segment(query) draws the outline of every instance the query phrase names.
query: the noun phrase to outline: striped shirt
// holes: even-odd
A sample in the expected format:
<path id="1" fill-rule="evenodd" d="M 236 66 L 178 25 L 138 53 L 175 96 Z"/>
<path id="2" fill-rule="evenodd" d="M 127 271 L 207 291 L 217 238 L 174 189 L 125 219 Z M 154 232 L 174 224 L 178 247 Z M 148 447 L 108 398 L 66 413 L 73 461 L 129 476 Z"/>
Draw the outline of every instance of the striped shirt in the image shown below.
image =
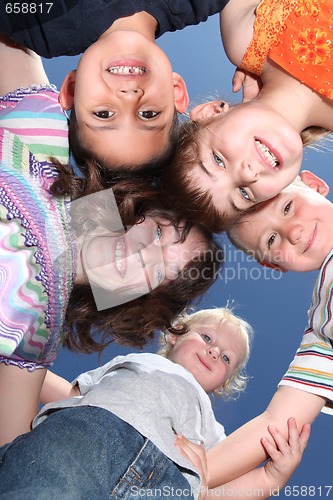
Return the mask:
<path id="1" fill-rule="evenodd" d="M 311 307 L 308 312 L 308 325 L 294 359 L 279 385 L 285 385 L 306 391 L 326 398 L 327 402 L 322 411 L 333 415 L 333 320 L 332 316 L 333 308 L 333 248 L 325 260 L 318 277 L 313 291 Z"/>
<path id="2" fill-rule="evenodd" d="M 20 89 L 0 97 L 0 280 L 0 362 L 32 370 L 52 364 L 63 341 L 63 325 L 69 297 L 72 289 L 75 265 L 75 249 L 68 211 L 69 199 L 51 195 L 49 188 L 57 176 L 57 172 L 49 157 L 56 157 L 68 164 L 68 133 L 67 120 L 58 102 L 58 94 L 55 88 L 46 84 L 25 89 Z"/>
<path id="3" fill-rule="evenodd" d="M 28 149 L 43 166 L 50 163 L 49 157 L 54 156 L 60 161 L 66 164 L 68 163 L 68 138 L 67 121 L 58 101 L 58 93 L 53 85 L 46 84 L 44 85 L 32 86 L 26 89 L 20 89 L 1 97 L 0 106 L 0 127 L 5 129 L 18 136 Z"/>

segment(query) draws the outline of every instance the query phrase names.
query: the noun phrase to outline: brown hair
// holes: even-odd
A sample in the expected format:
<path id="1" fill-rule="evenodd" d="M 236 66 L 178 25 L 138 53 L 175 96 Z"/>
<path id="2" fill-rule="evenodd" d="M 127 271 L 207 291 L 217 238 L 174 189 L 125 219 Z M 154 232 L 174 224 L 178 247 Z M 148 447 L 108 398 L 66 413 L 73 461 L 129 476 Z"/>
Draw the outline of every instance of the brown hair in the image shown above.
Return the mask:
<path id="1" fill-rule="evenodd" d="M 224 216 L 215 207 L 210 194 L 202 191 L 201 187 L 191 179 L 190 173 L 193 166 L 198 164 L 198 158 L 200 157 L 198 137 L 200 133 L 211 121 L 199 122 L 194 122 L 188 119 L 180 126 L 179 141 L 175 157 L 170 166 L 161 179 L 162 188 L 165 193 L 171 192 L 177 201 L 177 205 L 180 210 L 185 210 L 191 221 L 204 226 L 211 231 L 217 233 L 221 232 L 226 229 L 226 225 L 224 221 Z"/>
<path id="2" fill-rule="evenodd" d="M 67 333 L 65 344 L 68 348 L 87 353 L 92 352 L 100 352 L 114 340 L 124 345 L 142 347 L 149 338 L 153 338 L 155 330 L 164 330 L 170 327 L 174 318 L 178 315 L 196 299 L 206 292 L 216 278 L 218 271 L 223 259 L 223 252 L 210 236 L 206 235 L 207 239 L 207 250 L 201 253 L 200 257 L 188 263 L 176 279 L 161 285 L 151 292 L 128 303 L 102 311 L 97 312 L 90 285 L 75 285 L 70 298 L 66 318 Z M 193 270 L 196 270 L 196 279 L 193 279 Z"/>
<path id="3" fill-rule="evenodd" d="M 198 227 L 207 246 L 206 250 L 197 254 L 195 258 L 187 264 L 175 280 L 161 285 L 149 293 L 130 302 L 102 311 L 97 311 L 91 287 L 87 284 L 75 284 L 70 297 L 66 315 L 66 332 L 65 345 L 70 349 L 87 353 L 96 351 L 100 352 L 114 340 L 126 345 L 141 347 L 148 339 L 153 337 L 155 330 L 170 327 L 173 319 L 209 288 L 216 278 L 223 259 L 223 252 L 207 230 Z M 143 179 L 127 179 L 115 184 L 112 189 L 124 227 L 129 227 L 141 222 L 147 217 L 167 219 L 177 230 L 180 242 L 184 242 L 193 225 L 186 218 L 184 213 L 175 210 L 169 197 L 161 197 L 161 193 Z M 82 210 L 82 221 L 76 220 L 77 224 L 87 232 L 96 227 L 110 228 L 111 210 L 109 206 L 110 197 L 103 197 L 103 201 L 89 218 L 86 211 Z M 70 186 L 70 172 L 66 171 L 65 178 Z M 58 184 L 57 193 L 61 190 Z M 82 187 L 79 191 L 83 196 Z"/>

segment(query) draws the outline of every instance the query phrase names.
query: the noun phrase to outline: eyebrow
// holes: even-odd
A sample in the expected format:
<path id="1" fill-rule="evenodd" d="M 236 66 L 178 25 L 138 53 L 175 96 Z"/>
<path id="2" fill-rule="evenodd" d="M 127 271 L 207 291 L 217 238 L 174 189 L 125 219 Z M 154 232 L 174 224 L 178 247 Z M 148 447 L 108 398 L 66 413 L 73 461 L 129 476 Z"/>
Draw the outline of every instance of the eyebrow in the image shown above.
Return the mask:
<path id="1" fill-rule="evenodd" d="M 155 131 L 161 131 L 165 129 L 167 125 L 165 122 L 164 124 L 160 125 L 143 125 L 136 127 L 136 128 L 140 130 Z M 88 124 L 90 123 L 85 123 L 86 126 L 90 129 L 94 131 L 102 131 L 119 130 L 119 128 L 118 127 L 114 127 L 110 125 L 98 126 Z"/>
<path id="2" fill-rule="evenodd" d="M 199 162 L 199 165 L 202 170 L 205 174 L 211 178 L 215 177 L 210 173 L 204 165 L 201 159 Z"/>

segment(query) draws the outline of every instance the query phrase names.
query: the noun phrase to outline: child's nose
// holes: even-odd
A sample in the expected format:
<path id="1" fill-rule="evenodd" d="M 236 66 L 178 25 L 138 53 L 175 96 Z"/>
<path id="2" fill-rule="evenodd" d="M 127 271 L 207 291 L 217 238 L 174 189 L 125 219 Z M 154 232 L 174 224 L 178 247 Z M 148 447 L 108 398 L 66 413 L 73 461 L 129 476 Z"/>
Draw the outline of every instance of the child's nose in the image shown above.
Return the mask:
<path id="1" fill-rule="evenodd" d="M 134 87 L 126 88 L 121 88 L 117 89 L 116 93 L 119 98 L 123 99 L 135 101 L 139 100 L 144 94 L 144 91 L 140 88 L 136 86 L 132 86 Z"/>
<path id="2" fill-rule="evenodd" d="M 211 346 L 208 348 L 208 352 L 211 357 L 215 360 L 217 360 L 219 356 L 219 349 L 215 346 Z"/>
<path id="3" fill-rule="evenodd" d="M 303 229 L 301 225 L 297 224 L 288 224 L 290 225 L 286 227 L 286 235 L 288 239 L 288 240 L 292 245 L 296 245 L 300 239 L 302 235 Z"/>
<path id="4" fill-rule="evenodd" d="M 242 160 L 240 167 L 241 177 L 241 181 L 245 183 L 251 183 L 256 181 L 259 179 L 262 169 L 259 165 L 255 163 L 251 163 L 248 161 L 244 160 L 243 162 Z"/>

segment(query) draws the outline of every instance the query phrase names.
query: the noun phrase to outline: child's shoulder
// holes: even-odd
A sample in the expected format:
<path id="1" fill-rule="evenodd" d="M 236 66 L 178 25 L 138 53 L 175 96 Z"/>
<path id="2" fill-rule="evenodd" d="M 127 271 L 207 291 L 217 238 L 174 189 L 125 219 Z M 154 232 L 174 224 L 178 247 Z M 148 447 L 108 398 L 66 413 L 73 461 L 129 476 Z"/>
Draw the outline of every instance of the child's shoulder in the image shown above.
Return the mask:
<path id="1" fill-rule="evenodd" d="M 221 11 L 220 20 L 221 34 L 225 51 L 231 62 L 236 66 L 240 65 L 246 50 L 252 38 L 253 32 L 253 27 L 256 17 L 255 13 L 257 7 L 260 2 L 257 0 L 242 0 L 242 3 L 237 0 L 229 0 L 229 1 L 225 8 Z"/>

